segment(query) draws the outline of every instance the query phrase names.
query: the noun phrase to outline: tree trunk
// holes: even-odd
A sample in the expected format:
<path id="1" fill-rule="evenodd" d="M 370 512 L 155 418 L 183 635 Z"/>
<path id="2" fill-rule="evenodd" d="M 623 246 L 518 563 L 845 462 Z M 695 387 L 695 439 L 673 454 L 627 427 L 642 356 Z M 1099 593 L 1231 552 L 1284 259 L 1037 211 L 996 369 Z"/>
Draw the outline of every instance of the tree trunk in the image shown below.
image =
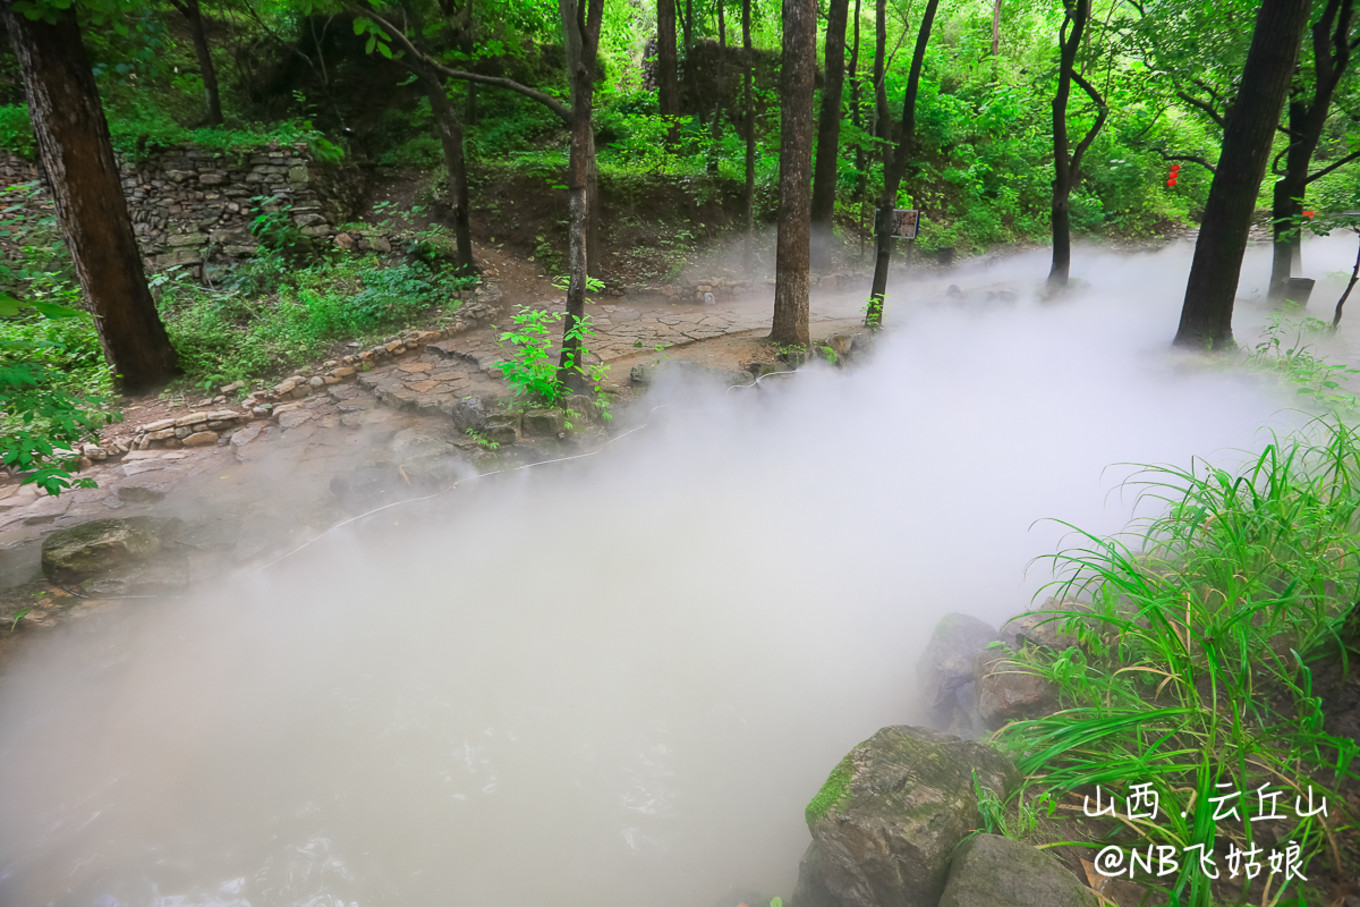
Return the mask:
<path id="1" fill-rule="evenodd" d="M 755 162 L 756 153 L 753 81 L 754 57 L 751 38 L 751 0 L 742 0 L 742 28 L 744 60 L 744 115 L 746 135 L 744 204 L 745 212 L 744 264 L 748 271 L 753 267 Z"/>
<path id="2" fill-rule="evenodd" d="M 991 53 L 995 57 L 999 54 L 1000 38 L 1000 26 L 1003 7 L 1003 0 L 995 0 L 994 5 L 992 20 Z"/>
<path id="3" fill-rule="evenodd" d="M 719 173 L 719 163 L 721 152 L 723 101 L 726 95 L 726 38 L 725 15 L 723 0 L 717 0 L 717 19 L 719 39 L 719 51 L 716 77 L 717 87 L 714 110 L 711 122 L 710 144 L 706 168 L 709 173 L 715 174 Z"/>
<path id="4" fill-rule="evenodd" d="M 205 92 L 206 122 L 208 126 L 217 126 L 222 124 L 223 120 L 218 82 L 210 51 L 199 0 L 183 0 L 175 6 L 185 17 L 189 25 L 198 61 Z"/>
<path id="5" fill-rule="evenodd" d="M 813 103 L 817 20 L 815 0 L 783 0 L 783 44 L 781 62 L 780 202 L 777 237 L 775 298 L 771 340 L 777 343 L 806 349 L 810 344 L 809 320 L 810 178 Z"/>
<path id="6" fill-rule="evenodd" d="M 1309 0 L 1262 0 L 1238 95 L 1227 115 L 1221 155 L 1213 178 L 1193 259 L 1175 343 L 1180 346 L 1215 349 L 1233 346 L 1231 322 L 1235 294 L 1255 203 L 1311 6 Z"/>
<path id="7" fill-rule="evenodd" d="M 861 91 L 858 68 L 860 52 L 860 30 L 861 0 L 855 0 L 852 51 L 847 73 L 851 88 L 850 104 L 852 121 L 857 130 L 862 128 Z M 856 200 L 862 196 L 865 183 L 865 164 L 862 143 L 857 143 L 855 149 L 855 167 L 857 173 L 853 195 Z"/>
<path id="8" fill-rule="evenodd" d="M 675 117 L 679 115 L 678 74 L 676 35 L 676 0 L 657 0 L 657 72 L 660 114 L 666 117 Z"/>
<path id="9" fill-rule="evenodd" d="M 54 13 L 55 22 L 33 21 L 5 4 L 4 16 L 22 72 L 41 162 L 50 182 L 57 219 L 83 291 L 92 309 L 104 351 L 122 391 L 134 393 L 158 388 L 176 374 L 176 357 L 148 289 L 97 89 L 81 40 L 74 6 Z"/>
<path id="10" fill-rule="evenodd" d="M 896 139 L 889 151 L 890 158 L 885 167 L 884 184 L 875 225 L 875 268 L 865 323 L 868 328 L 875 329 L 881 326 L 887 277 L 894 244 L 891 212 L 895 207 L 900 183 L 914 147 L 915 106 L 924 58 L 939 0 L 928 0 L 919 29 L 905 94 L 902 118 L 896 130 Z"/>
<path id="11" fill-rule="evenodd" d="M 837 179 L 838 150 L 845 68 L 845 39 L 848 0 L 828 0 L 824 57 L 825 75 L 818 125 L 814 177 L 811 201 L 811 219 L 813 242 L 813 264 L 820 269 L 830 264 Z"/>
<path id="12" fill-rule="evenodd" d="M 1290 142 L 1285 151 L 1285 171 L 1273 187 L 1272 212 L 1274 245 L 1268 298 L 1277 303 L 1284 301 L 1301 239 L 1299 224 L 1303 209 L 1302 200 L 1309 180 L 1308 169 L 1320 140 L 1335 89 L 1349 62 L 1353 0 L 1329 0 L 1320 18 L 1312 27 L 1314 65 L 1313 96 L 1305 101 L 1298 86 L 1288 105 Z"/>
<path id="13" fill-rule="evenodd" d="M 583 350 L 577 330 L 584 313 L 589 269 L 588 254 L 592 185 L 595 168 L 592 112 L 594 77 L 603 5 L 603 0 L 569 0 L 559 0 L 569 81 L 572 117 L 568 173 L 569 204 L 569 280 L 563 325 L 564 331 L 558 374 L 561 382 L 571 390 L 588 391 L 589 380 L 583 372 Z"/>
<path id="14" fill-rule="evenodd" d="M 416 70 L 430 100 L 434 121 L 439 134 L 447 174 L 449 199 L 453 210 L 456 251 L 455 267 L 459 273 L 468 273 L 474 269 L 469 218 L 469 193 L 462 130 L 455 111 L 446 94 L 442 81 L 428 70 L 423 68 Z"/>
<path id="15" fill-rule="evenodd" d="M 1048 285 L 1056 289 L 1066 286 L 1069 278 L 1071 254 L 1070 235 L 1070 195 L 1080 177 L 1081 158 L 1104 124 L 1107 113 L 1103 100 L 1090 83 L 1078 73 L 1076 59 L 1091 12 L 1091 0 L 1074 0 L 1066 3 L 1066 15 L 1059 34 L 1060 58 L 1058 88 L 1052 103 L 1052 113 L 1055 175 L 1052 186 L 1051 219 L 1053 253 Z M 1070 150 L 1067 126 L 1067 110 L 1073 81 L 1085 91 L 1098 108 L 1097 119 L 1090 131 Z"/>

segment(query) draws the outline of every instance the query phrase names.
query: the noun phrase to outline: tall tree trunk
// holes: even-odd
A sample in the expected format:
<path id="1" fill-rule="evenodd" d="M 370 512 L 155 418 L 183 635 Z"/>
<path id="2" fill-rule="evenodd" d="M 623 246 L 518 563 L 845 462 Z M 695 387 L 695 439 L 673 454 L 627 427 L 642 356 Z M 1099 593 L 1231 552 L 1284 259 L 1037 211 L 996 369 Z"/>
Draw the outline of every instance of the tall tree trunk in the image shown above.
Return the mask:
<path id="1" fill-rule="evenodd" d="M 421 80 L 431 105 L 434 121 L 439 134 L 447 175 L 449 200 L 453 210 L 456 251 L 455 266 L 459 273 L 469 273 L 474 267 L 469 219 L 469 193 L 462 130 L 455 111 L 445 92 L 443 82 L 425 67 L 413 68 L 411 64 L 407 64 Z"/>
<path id="2" fill-rule="evenodd" d="M 148 289 L 97 89 L 81 40 L 74 6 L 52 12 L 54 22 L 31 20 L 4 3 L 4 18 L 22 71 L 41 162 L 50 181 L 57 218 L 82 290 L 92 309 L 104 351 L 122 390 L 132 394 L 163 385 L 177 373 L 176 357 Z"/>
<path id="3" fill-rule="evenodd" d="M 719 146 L 722 138 L 722 127 L 723 101 L 726 96 L 726 39 L 725 14 L 723 0 L 717 0 L 717 19 L 719 39 L 719 51 L 716 76 L 717 88 L 710 132 L 710 147 L 706 168 L 709 173 L 717 174 L 719 170 L 719 162 L 721 154 Z"/>
<path id="4" fill-rule="evenodd" d="M 1235 294 L 1255 203 L 1311 6 L 1309 0 L 1262 0 L 1236 100 L 1228 111 L 1221 155 L 1213 178 L 1193 258 L 1175 345 L 1214 349 L 1233 346 L 1231 322 Z"/>
<path id="5" fill-rule="evenodd" d="M 676 33 L 676 0 L 657 0 L 657 72 L 660 114 L 666 117 L 675 117 L 679 115 L 678 76 Z"/>
<path id="6" fill-rule="evenodd" d="M 588 236 L 590 224 L 592 173 L 595 169 L 592 113 L 594 77 L 603 5 L 601 0 L 575 0 L 558 0 L 564 35 L 571 104 L 571 133 L 568 172 L 569 206 L 569 278 L 561 355 L 559 361 L 559 379 L 572 390 L 588 390 L 588 380 L 583 373 L 582 345 L 576 333 L 584 313 L 588 273 Z"/>
<path id="7" fill-rule="evenodd" d="M 742 32 L 744 63 L 744 119 L 746 132 L 744 206 L 745 221 L 744 260 L 745 267 L 749 270 L 754 265 L 754 200 L 756 147 L 755 132 L 755 114 L 753 86 L 754 55 L 751 38 L 751 0 L 742 0 Z"/>
<path id="8" fill-rule="evenodd" d="M 994 0 L 994 4 L 992 20 L 991 53 L 994 57 L 999 54 L 1000 38 L 1000 28 L 1003 6 L 1003 0 Z"/>
<path id="9" fill-rule="evenodd" d="M 1290 143 L 1284 152 L 1285 170 L 1272 189 L 1273 255 L 1268 297 L 1278 303 L 1285 299 L 1301 237 L 1298 225 L 1303 209 L 1302 200 L 1309 180 L 1308 169 L 1321 137 L 1335 89 L 1349 62 L 1353 4 L 1353 0 L 1329 0 L 1320 18 L 1312 27 L 1314 58 L 1313 96 L 1305 101 L 1300 87 L 1296 85 L 1288 107 Z"/>
<path id="10" fill-rule="evenodd" d="M 775 298 L 771 340 L 777 343 L 806 348 L 810 345 L 809 314 L 810 191 L 812 136 L 812 114 L 815 74 L 817 17 L 815 0 L 783 0 L 783 44 L 781 62 L 780 202 L 777 233 Z"/>
<path id="11" fill-rule="evenodd" d="M 896 130 L 896 139 L 889 151 L 890 159 L 885 167 L 884 184 L 875 225 L 875 268 L 865 322 L 867 327 L 874 329 L 881 327 L 888 272 L 894 244 L 891 213 L 895 207 L 900 183 L 914 149 L 915 107 L 924 58 L 939 0 L 928 0 L 919 29 L 903 103 L 903 114 Z"/>
<path id="12" fill-rule="evenodd" d="M 223 120 L 218 82 L 212 59 L 199 0 L 172 0 L 175 7 L 185 18 L 189 25 L 204 86 L 205 96 L 206 121 L 208 126 L 217 126 L 222 124 Z"/>
<path id="13" fill-rule="evenodd" d="M 818 125 L 814 177 L 811 201 L 811 218 L 813 242 L 813 265 L 821 269 L 830 264 L 837 179 L 838 150 L 845 69 L 845 39 L 848 0 L 828 0 L 824 57 L 825 75 Z"/>
<path id="14" fill-rule="evenodd" d="M 861 0 L 855 0 L 855 6 L 853 22 L 853 41 L 847 76 L 849 80 L 851 93 L 850 102 L 852 122 L 856 129 L 862 129 L 861 89 L 858 68 L 860 52 L 860 30 Z M 863 192 L 865 181 L 865 164 L 862 143 L 857 143 L 855 149 L 855 166 L 857 174 L 853 195 L 858 200 Z"/>
<path id="15" fill-rule="evenodd" d="M 1108 111 L 1103 99 L 1091 84 L 1079 73 L 1076 60 L 1091 12 L 1091 0 L 1065 0 L 1066 15 L 1059 34 L 1060 58 L 1058 88 L 1052 103 L 1052 113 L 1055 175 L 1052 186 L 1051 223 L 1053 242 L 1052 264 L 1048 279 L 1049 287 L 1066 287 L 1069 278 L 1071 254 L 1070 235 L 1070 195 L 1080 177 L 1080 166 L 1084 154 L 1104 124 Z M 1069 140 L 1067 128 L 1067 109 L 1073 81 L 1084 90 L 1098 108 L 1097 120 L 1088 132 L 1069 153 Z"/>

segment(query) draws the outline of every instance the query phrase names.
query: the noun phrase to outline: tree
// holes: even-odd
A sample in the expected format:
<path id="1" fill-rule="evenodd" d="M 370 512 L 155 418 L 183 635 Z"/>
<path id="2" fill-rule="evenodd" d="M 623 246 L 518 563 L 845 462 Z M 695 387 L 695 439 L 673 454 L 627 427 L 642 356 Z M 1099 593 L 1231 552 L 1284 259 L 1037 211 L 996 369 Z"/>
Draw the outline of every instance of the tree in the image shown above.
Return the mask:
<path id="1" fill-rule="evenodd" d="M 882 136 L 895 135 L 885 154 L 884 183 L 875 224 L 875 268 L 866 315 L 866 326 L 875 329 L 881 325 L 888 272 L 894 243 L 892 211 L 895 207 L 899 188 L 909 160 L 915 149 L 915 110 L 921 72 L 939 0 L 928 0 L 920 24 L 903 102 L 903 112 L 901 120 L 893 131 L 883 86 L 883 63 L 882 59 L 884 22 L 883 3 L 879 0 L 879 36 L 876 50 L 875 75 L 879 82 L 878 97 Z"/>
<path id="2" fill-rule="evenodd" d="M 744 263 L 748 269 L 753 265 L 754 223 L 754 198 L 756 151 L 753 82 L 754 58 L 751 36 L 751 0 L 742 0 L 742 33 L 744 62 L 744 96 L 745 156 L 744 217 L 745 222 Z"/>
<path id="3" fill-rule="evenodd" d="M 199 0 L 170 0 L 171 5 L 184 16 L 189 26 L 204 86 L 206 115 L 206 123 L 210 126 L 222 125 L 223 119 L 217 76 L 211 54 Z"/>
<path id="4" fill-rule="evenodd" d="M 810 343 L 809 320 L 810 189 L 811 142 L 817 20 L 815 0 L 783 0 L 783 43 L 781 63 L 781 89 L 780 202 L 777 233 L 775 298 L 771 341 L 781 344 L 806 348 Z"/>
<path id="5" fill-rule="evenodd" d="M 1272 138 L 1280 115 L 1310 11 L 1310 0 L 1262 0 L 1241 80 L 1239 92 L 1226 117 L 1222 152 L 1213 178 L 1193 258 L 1175 345 L 1214 349 L 1233 346 L 1231 320 L 1235 295 L 1255 202 L 1270 154 Z"/>
<path id="6" fill-rule="evenodd" d="M 584 312 L 588 272 L 588 236 L 592 195 L 596 196 L 594 131 L 592 113 L 595 70 L 604 0 L 559 0 L 571 100 L 571 134 L 568 170 L 569 210 L 569 277 L 564 324 L 564 337 L 559 365 L 559 379 L 575 390 L 586 390 L 580 339 L 580 325 Z"/>
<path id="7" fill-rule="evenodd" d="M 660 115 L 667 117 L 679 116 L 678 71 L 676 37 L 676 7 L 675 0 L 657 0 L 657 73 Z"/>
<path id="8" fill-rule="evenodd" d="M 356 7 L 357 11 L 372 21 L 377 28 L 369 33 L 376 47 L 384 50 L 384 55 L 395 55 L 395 51 L 385 47 L 387 40 L 395 41 L 400 51 L 412 58 L 414 62 L 441 75 L 470 82 L 492 85 L 518 93 L 545 106 L 569 128 L 574 130 L 577 124 L 574 110 L 552 95 L 509 78 L 462 70 L 449 66 L 421 48 L 390 18 L 368 7 Z M 586 239 L 589 252 L 587 258 L 592 276 L 596 275 L 602 262 L 598 225 L 599 221 L 598 196 L 595 186 L 599 179 L 594 158 L 592 133 L 591 151 L 587 165 L 587 178 L 592 187 L 588 195 L 590 208 L 587 213 Z M 598 24 L 594 43 L 598 46 Z M 596 54 L 593 50 L 591 57 L 593 67 Z"/>
<path id="9" fill-rule="evenodd" d="M 828 5 L 824 55 L 825 75 L 818 125 L 814 177 L 811 201 L 811 216 L 814 262 L 819 267 L 825 267 L 829 260 L 837 183 L 837 165 L 845 67 L 845 40 L 849 0 L 830 0 Z"/>
<path id="10" fill-rule="evenodd" d="M 449 202 L 453 213 L 455 248 L 455 269 L 461 273 L 471 273 L 475 268 L 471 240 L 469 190 L 462 126 L 456 111 L 449 100 L 442 80 L 437 70 L 426 62 L 431 55 L 416 48 L 408 33 L 427 34 L 430 29 L 422 26 L 417 10 L 408 8 L 403 10 L 404 27 L 399 30 L 376 15 L 371 7 L 355 2 L 347 2 L 345 8 L 356 17 L 354 28 L 357 34 L 369 34 L 368 46 L 370 53 L 378 51 L 412 74 L 422 86 L 430 103 L 435 130 L 439 138 L 446 172 Z M 393 53 L 387 42 L 394 37 L 412 53 Z M 376 26 L 375 19 L 379 19 L 391 29 L 391 35 Z"/>
<path id="11" fill-rule="evenodd" d="M 121 389 L 132 394 L 160 387 L 177 373 L 177 359 L 148 289 L 95 81 L 84 48 L 74 5 L 64 9 L 5 0 L 2 11 L 22 72 L 40 160 L 49 178 L 58 222 L 84 295 L 93 311 L 103 349 Z"/>
<path id="12" fill-rule="evenodd" d="M 1082 158 L 1103 126 L 1108 112 L 1103 98 L 1078 70 L 1076 60 L 1091 13 L 1091 0 L 1064 0 L 1065 16 L 1059 32 L 1060 59 L 1058 88 L 1052 104 L 1055 177 L 1053 183 L 1051 210 L 1051 225 L 1053 241 L 1052 263 L 1048 281 L 1050 287 L 1062 287 L 1068 283 L 1071 256 L 1070 235 L 1070 195 L 1079 178 Z M 1087 94 L 1096 107 L 1097 117 L 1092 127 L 1070 152 L 1067 125 L 1067 110 L 1073 81 Z"/>
<path id="13" fill-rule="evenodd" d="M 1303 209 L 1303 198 L 1308 184 L 1357 156 L 1350 154 L 1310 177 L 1308 170 L 1320 140 L 1336 87 L 1347 67 L 1352 46 L 1350 34 L 1353 21 L 1353 0 L 1328 0 L 1321 16 L 1312 27 L 1313 80 L 1311 97 L 1306 96 L 1304 87 L 1296 80 L 1288 105 L 1287 132 L 1289 143 L 1275 158 L 1276 168 L 1283 157 L 1285 164 L 1283 171 L 1277 169 L 1272 201 L 1273 239 L 1272 269 L 1268 295 L 1272 300 L 1281 301 L 1286 295 L 1294 261 L 1300 245 L 1299 224 Z"/>

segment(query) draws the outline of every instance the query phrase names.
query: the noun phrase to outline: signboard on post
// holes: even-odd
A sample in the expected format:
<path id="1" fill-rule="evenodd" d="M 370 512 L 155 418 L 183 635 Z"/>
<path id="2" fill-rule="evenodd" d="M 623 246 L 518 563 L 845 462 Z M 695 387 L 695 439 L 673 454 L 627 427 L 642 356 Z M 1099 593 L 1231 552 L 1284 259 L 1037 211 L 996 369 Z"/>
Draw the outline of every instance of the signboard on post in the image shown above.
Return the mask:
<path id="1" fill-rule="evenodd" d="M 879 216 L 888 215 L 889 219 L 887 232 L 893 237 L 907 239 L 916 239 L 918 231 L 920 213 L 918 209 L 892 209 L 885 212 L 879 208 Z"/>

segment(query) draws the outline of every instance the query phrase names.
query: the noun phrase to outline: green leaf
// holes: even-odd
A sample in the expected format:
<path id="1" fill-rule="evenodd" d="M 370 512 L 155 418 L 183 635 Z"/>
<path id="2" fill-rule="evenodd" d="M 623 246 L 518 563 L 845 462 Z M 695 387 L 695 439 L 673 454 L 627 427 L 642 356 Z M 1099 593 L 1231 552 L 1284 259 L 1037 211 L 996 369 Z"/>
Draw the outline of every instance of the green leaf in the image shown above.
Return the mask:
<path id="1" fill-rule="evenodd" d="M 57 319 L 64 318 L 81 317 L 87 314 L 79 310 L 50 302 L 33 302 L 30 307 L 46 317 Z"/>

